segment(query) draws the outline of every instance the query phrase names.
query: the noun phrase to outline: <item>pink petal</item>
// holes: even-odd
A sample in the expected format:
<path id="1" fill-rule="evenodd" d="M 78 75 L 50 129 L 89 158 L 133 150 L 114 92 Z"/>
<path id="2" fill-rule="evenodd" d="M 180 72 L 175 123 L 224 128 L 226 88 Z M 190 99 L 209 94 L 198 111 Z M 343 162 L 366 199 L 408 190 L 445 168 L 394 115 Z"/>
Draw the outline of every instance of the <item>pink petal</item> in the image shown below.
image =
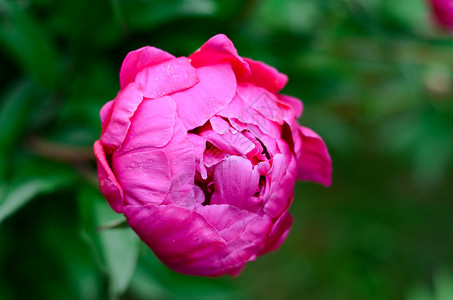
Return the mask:
<path id="1" fill-rule="evenodd" d="M 112 100 L 108 102 L 101 108 L 100 113 L 100 115 L 102 127 L 102 133 L 104 133 L 108 124 L 110 120 L 115 102 L 115 100 Z"/>
<path id="2" fill-rule="evenodd" d="M 236 86 L 236 81 L 232 70 L 229 64 L 224 63 L 211 66 L 202 67 L 197 69 L 197 75 L 200 81 L 191 88 L 181 92 L 174 93 L 171 97 L 175 100 L 179 117 L 181 118 L 188 131 L 204 124 L 213 116 L 230 102 L 235 94 Z"/>
<path id="3" fill-rule="evenodd" d="M 281 90 L 286 84 L 288 80 L 287 76 L 279 72 L 274 68 L 261 62 L 252 60 L 244 57 L 245 62 L 249 64 L 251 72 L 250 76 L 246 78 L 246 81 L 253 84 L 264 88 L 271 92 L 275 93 Z"/>
<path id="4" fill-rule="evenodd" d="M 188 134 L 189 138 L 193 141 L 192 142 L 194 149 L 194 154 L 196 166 L 196 169 L 200 174 L 203 179 L 207 179 L 207 171 L 204 165 L 203 153 L 205 152 L 206 148 L 206 140 L 203 138 L 197 135 L 193 134 Z"/>
<path id="5" fill-rule="evenodd" d="M 279 104 L 283 104 L 288 107 L 289 107 L 292 112 L 294 113 L 295 117 L 295 118 L 299 118 L 301 116 L 303 109 L 303 105 L 302 101 L 294 97 L 287 95 L 279 94 L 278 97 L 278 102 Z M 286 121 L 289 123 L 291 122 Z"/>
<path id="6" fill-rule="evenodd" d="M 265 176 L 266 180 L 266 185 L 263 197 L 265 203 L 263 211 L 272 218 L 278 217 L 282 212 L 288 208 L 292 200 L 294 192 L 294 187 L 296 179 L 296 163 L 294 158 L 289 155 L 277 154 L 272 159 L 273 163 L 270 172 Z"/>
<path id="7" fill-rule="evenodd" d="M 261 176 L 262 175 L 267 175 L 269 172 L 271 167 L 268 161 L 263 161 L 259 163 L 258 164 L 258 170 Z"/>
<path id="8" fill-rule="evenodd" d="M 134 51 L 128 53 L 122 64 L 120 72 L 120 85 L 122 90 L 130 83 L 134 81 L 137 74 L 142 70 L 147 67 L 154 65 L 159 64 L 163 62 L 174 58 L 174 56 L 162 50 L 152 47 L 146 46 L 141 48 Z"/>
<path id="9" fill-rule="evenodd" d="M 248 209 L 255 210 L 262 200 L 254 195 L 259 191 L 258 182 L 259 184 L 260 175 L 257 169 L 253 167 L 250 161 L 246 158 L 235 156 L 230 156 L 216 166 L 214 173 L 215 189 L 211 199 L 211 204 L 228 204 L 236 207 L 240 209 Z"/>
<path id="10" fill-rule="evenodd" d="M 142 85 L 144 98 L 156 98 L 189 88 L 198 82 L 198 80 L 195 68 L 191 66 L 189 59 L 185 57 L 180 57 L 175 59 L 169 60 L 159 64 L 150 66 L 140 71 L 137 75 L 135 81 Z"/>
<path id="11" fill-rule="evenodd" d="M 277 249 L 286 238 L 288 236 L 293 220 L 292 216 L 286 210 L 275 222 L 270 231 L 268 237 L 266 244 L 259 254 L 260 255 L 264 254 L 270 251 Z"/>
<path id="12" fill-rule="evenodd" d="M 227 133 L 230 129 L 230 126 L 228 122 L 217 116 L 213 116 L 209 121 L 214 131 L 219 134 L 223 134 Z"/>
<path id="13" fill-rule="evenodd" d="M 235 128 L 237 131 L 241 132 L 247 129 L 247 126 L 243 123 L 237 119 L 233 117 L 229 117 L 228 120 L 233 128 Z M 234 99 L 234 97 L 232 101 L 230 104 L 233 103 Z"/>
<path id="14" fill-rule="evenodd" d="M 166 154 L 161 150 L 147 147 L 140 148 L 125 152 L 114 152 L 112 160 L 114 170 L 117 175 L 118 180 L 124 188 L 125 192 L 125 201 L 128 205 L 147 204 L 154 204 L 158 205 L 162 203 L 170 191 L 172 178 L 170 171 L 170 163 Z"/>
<path id="15" fill-rule="evenodd" d="M 117 149 L 121 147 L 131 124 L 131 119 L 140 104 L 143 100 L 143 94 L 138 84 L 132 83 L 123 90 L 120 91 L 114 101 L 115 101 L 108 124 L 105 126 L 105 130 L 101 137 L 102 144 L 110 147 L 113 149 Z"/>
<path id="16" fill-rule="evenodd" d="M 246 129 L 249 124 L 257 125 L 263 133 L 264 132 L 267 134 L 276 138 L 280 136 L 280 129 L 277 123 L 273 122 L 265 116 L 250 105 L 245 102 L 237 93 L 230 103 L 217 114 L 223 117 L 229 118 L 232 126 L 236 126 L 238 130 L 242 131 L 244 128 L 241 124 L 246 124 Z"/>
<path id="17" fill-rule="evenodd" d="M 246 103 L 248 107 L 253 108 L 259 115 L 252 116 L 259 121 L 259 116 L 264 116 L 264 118 L 278 123 L 281 125 L 283 124 L 285 112 L 282 109 L 277 103 L 278 99 L 275 95 L 260 87 L 248 84 L 238 84 L 237 93 L 242 100 Z M 250 111 L 249 114 L 253 114 L 255 112 Z"/>
<path id="18" fill-rule="evenodd" d="M 224 151 L 219 149 L 213 145 L 212 144 L 208 144 L 206 150 L 203 154 L 203 158 L 204 164 L 206 167 L 210 167 L 215 165 L 222 161 L 227 157 L 230 156 Z"/>
<path id="19" fill-rule="evenodd" d="M 172 175 L 170 194 L 164 203 L 169 204 L 171 203 L 186 207 L 192 207 L 196 204 L 193 193 L 195 170 L 195 164 L 194 149 L 191 138 L 189 138 L 186 130 L 181 121 L 178 119 L 176 121 L 172 138 L 169 143 L 161 149 L 165 151 L 170 163 L 170 171 Z"/>
<path id="20" fill-rule="evenodd" d="M 210 224 L 214 226 L 226 242 L 230 242 L 234 240 L 241 239 L 249 243 L 255 243 L 258 241 L 263 240 L 269 230 L 271 224 L 269 219 L 266 219 L 254 213 L 229 205 L 224 204 L 216 205 L 210 205 L 199 207 L 197 210 Z"/>
<path id="21" fill-rule="evenodd" d="M 124 173 L 123 180 L 134 180 L 133 184 L 129 182 L 130 187 L 126 191 L 135 197 L 132 197 L 138 201 L 142 196 L 144 201 L 148 201 L 144 195 L 148 192 L 153 198 L 153 203 L 164 204 L 181 202 L 183 206 L 193 205 L 193 184 L 195 172 L 195 164 L 194 149 L 192 141 L 188 136 L 187 132 L 181 121 L 175 118 L 176 106 L 172 99 L 168 96 L 152 100 L 145 100 L 140 106 L 136 113 L 128 135 L 122 148 L 116 156 L 125 158 L 120 161 L 115 161 L 115 165 Z M 153 180 L 143 180 L 147 177 L 153 176 Z M 160 171 L 162 177 L 157 179 Z M 136 171 L 136 175 L 128 173 Z M 140 155 L 134 160 L 135 154 Z"/>
<path id="22" fill-rule="evenodd" d="M 223 34 L 218 34 L 210 39 L 198 50 L 188 57 L 192 60 L 192 64 L 196 67 L 199 67 L 216 64 L 227 61 L 231 64 L 234 71 L 239 78 L 244 78 L 249 76 L 250 72 L 249 65 L 245 62 L 243 58 L 239 56 L 236 49 L 231 41 Z"/>
<path id="23" fill-rule="evenodd" d="M 224 134 L 219 134 L 214 131 L 209 129 L 202 132 L 199 135 L 212 144 L 217 148 L 229 154 L 234 155 L 245 155 L 254 149 L 255 145 L 247 138 L 241 133 L 237 132 L 228 132 Z"/>
<path id="24" fill-rule="evenodd" d="M 217 276 L 225 274 L 238 268 L 245 264 L 245 261 L 239 260 L 224 260 L 235 249 L 230 249 L 215 228 L 198 213 L 192 210 L 175 206 L 161 206 L 149 205 L 147 206 L 129 206 L 125 207 L 125 215 L 131 227 L 165 264 L 171 268 L 179 272 L 192 275 L 209 276 Z"/>
<path id="25" fill-rule="evenodd" d="M 453 4 L 451 0 L 430 0 L 431 8 L 434 17 L 436 22 L 445 29 L 453 33 Z"/>
<path id="26" fill-rule="evenodd" d="M 97 159 L 98 173 L 101 191 L 114 211 L 118 213 L 122 213 L 124 204 L 123 201 L 123 190 L 121 186 L 118 182 L 114 174 L 107 161 L 105 153 L 102 145 L 99 140 L 94 143 L 94 152 Z"/>
<path id="27" fill-rule="evenodd" d="M 300 180 L 305 180 L 314 181 L 327 186 L 331 186 L 331 160 L 324 142 L 317 134 L 310 129 L 305 127 L 299 126 L 298 131 L 302 143 L 295 143 L 295 150 L 297 161 L 298 170 L 297 179 Z M 301 145 L 296 148 L 296 144 Z"/>
<path id="28" fill-rule="evenodd" d="M 277 145 L 277 139 L 280 138 L 280 134 L 281 128 L 276 124 L 272 122 L 268 124 L 270 130 L 264 131 L 267 133 L 263 133 L 263 131 L 257 126 L 253 124 L 247 124 L 247 127 L 250 132 L 260 141 L 261 141 L 266 148 L 267 152 L 272 156 L 278 153 L 279 153 Z"/>
<path id="29" fill-rule="evenodd" d="M 164 96 L 164 97 L 157 99 L 143 101 L 135 113 L 134 118 L 127 136 L 123 143 L 122 151 L 128 151 L 142 147 L 163 147 L 169 142 L 173 135 L 176 117 L 176 106 L 173 100 L 168 96 Z"/>

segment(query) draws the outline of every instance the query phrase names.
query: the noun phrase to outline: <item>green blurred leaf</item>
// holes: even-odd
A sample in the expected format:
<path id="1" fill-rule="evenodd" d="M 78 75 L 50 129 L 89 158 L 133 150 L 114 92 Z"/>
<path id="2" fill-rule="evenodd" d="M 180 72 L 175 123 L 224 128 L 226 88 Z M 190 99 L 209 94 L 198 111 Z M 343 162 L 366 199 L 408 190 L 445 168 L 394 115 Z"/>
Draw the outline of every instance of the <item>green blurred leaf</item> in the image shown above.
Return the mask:
<path id="1" fill-rule="evenodd" d="M 211 0 L 192 0 L 184 1 L 178 0 L 162 1 L 144 0 L 146 1 L 135 0 L 130 1 L 123 1 L 122 8 L 127 24 L 133 29 L 149 29 L 161 24 L 175 19 L 179 17 L 194 16 L 207 16 L 215 14 L 217 11 L 217 6 L 215 2 Z"/>
<path id="2" fill-rule="evenodd" d="M 135 270 L 138 258 L 139 250 L 139 239 L 135 233 L 129 228 L 115 228 L 103 230 L 96 232 L 96 228 L 112 222 L 119 223 L 125 219 L 114 212 L 100 193 L 91 186 L 84 186 L 79 195 L 82 213 L 82 221 L 85 235 L 94 246 L 103 264 L 107 270 L 111 279 L 110 286 L 110 292 L 111 298 L 115 299 L 125 292 L 128 287 Z"/>
<path id="3" fill-rule="evenodd" d="M 57 53 L 51 40 L 44 28 L 37 22 L 35 22 L 25 9 L 20 8 L 18 2 L 14 1 L 3 1 L 0 10 L 0 14 L 5 15 L 0 20 L 0 45 L 3 44 L 8 51 L 11 57 L 17 60 L 32 78 L 38 82 L 50 87 L 54 87 L 59 78 L 58 61 Z"/>
<path id="4" fill-rule="evenodd" d="M 436 272 L 434 276 L 435 298 L 437 300 L 449 300 L 453 299 L 453 277 L 452 273 L 446 270 L 441 270 Z"/>
<path id="5" fill-rule="evenodd" d="M 2 180 L 5 174 L 10 155 L 9 155 L 16 145 L 16 142 L 20 139 L 22 131 L 25 129 L 31 112 L 34 105 L 33 102 L 35 100 L 34 93 L 35 95 L 34 85 L 27 81 L 20 81 L 10 87 L 0 99 L 3 102 L 0 102 L 0 145 L 3 145 L 0 148 L 0 180 Z"/>
<path id="6" fill-rule="evenodd" d="M 13 214 L 27 203 L 35 198 L 38 194 L 45 193 L 49 193 L 59 188 L 72 182 L 75 178 L 75 173 L 69 168 L 55 164 L 55 163 L 37 159 L 31 159 L 24 162 L 17 168 L 12 181 L 8 188 L 5 184 L 0 190 L 4 192 L 0 196 L 0 223 Z"/>

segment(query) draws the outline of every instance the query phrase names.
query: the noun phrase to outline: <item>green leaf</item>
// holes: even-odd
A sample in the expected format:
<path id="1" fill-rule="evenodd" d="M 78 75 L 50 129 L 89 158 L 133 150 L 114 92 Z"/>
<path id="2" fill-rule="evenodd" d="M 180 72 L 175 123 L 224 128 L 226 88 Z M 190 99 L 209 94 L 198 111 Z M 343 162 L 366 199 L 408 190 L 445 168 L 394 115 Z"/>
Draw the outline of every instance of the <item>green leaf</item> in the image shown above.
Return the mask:
<path id="1" fill-rule="evenodd" d="M 72 182 L 75 178 L 75 174 L 70 168 L 48 161 L 33 158 L 25 161 L 18 165 L 11 184 L 3 184 L 0 188 L 0 223 L 13 214 L 22 207 L 32 200 L 38 195 L 42 193 L 49 193 L 59 188 Z"/>
<path id="2" fill-rule="evenodd" d="M 21 134 L 27 124 L 27 120 L 33 107 L 34 95 L 33 84 L 27 81 L 20 81 L 15 84 L 1 96 L 0 115 L 0 136 L 0 157 L 0 181 L 4 177 L 7 167 L 10 155 L 9 155 L 16 145 L 17 141 L 21 136 Z"/>
<path id="3" fill-rule="evenodd" d="M 9 189 L 9 190 L 2 198 L 0 205 L 0 223 L 6 218 L 12 214 L 23 206 L 32 199 L 38 194 L 51 191 L 53 190 L 64 182 L 61 178 L 55 177 L 56 178 L 36 179 L 32 179 L 28 181 L 22 183 Z"/>
<path id="4" fill-rule="evenodd" d="M 49 87 L 53 87 L 57 83 L 59 76 L 57 53 L 51 40 L 44 29 L 36 22 L 29 15 L 26 10 L 20 8 L 18 4 L 14 1 L 2 1 L 3 16 L 0 20 L 0 45 L 3 44 L 12 58 L 17 60 L 31 77 L 33 77 L 36 81 Z"/>
<path id="5" fill-rule="evenodd" d="M 453 299 L 453 275 L 445 270 L 442 270 L 435 273 L 434 277 L 435 295 L 436 295 L 435 299 L 440 300 L 448 300 Z"/>
<path id="6" fill-rule="evenodd" d="M 105 227 L 109 224 L 115 223 L 116 224 L 123 223 L 125 219 L 114 212 L 110 207 L 99 191 L 90 186 L 85 186 L 81 191 L 79 195 L 82 215 L 82 219 L 85 237 L 87 237 L 94 247 L 110 277 L 110 297 L 115 300 L 127 289 L 136 267 L 139 251 L 139 239 L 132 229 L 118 227 L 99 231 L 95 230 L 100 227 Z"/>

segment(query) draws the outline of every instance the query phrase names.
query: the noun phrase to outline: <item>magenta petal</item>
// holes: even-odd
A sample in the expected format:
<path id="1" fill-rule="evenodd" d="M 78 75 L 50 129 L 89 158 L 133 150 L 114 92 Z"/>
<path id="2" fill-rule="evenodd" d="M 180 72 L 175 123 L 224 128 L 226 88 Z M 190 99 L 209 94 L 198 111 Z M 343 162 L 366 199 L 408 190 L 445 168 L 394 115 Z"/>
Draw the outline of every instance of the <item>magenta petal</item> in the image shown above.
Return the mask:
<path id="1" fill-rule="evenodd" d="M 189 88 L 198 82 L 198 80 L 195 68 L 191 66 L 189 59 L 185 57 L 180 57 L 155 65 L 149 66 L 138 73 L 135 81 L 142 85 L 144 98 L 156 98 Z"/>
<path id="2" fill-rule="evenodd" d="M 120 85 L 122 90 L 130 83 L 134 81 L 137 74 L 142 70 L 147 67 L 154 65 L 159 64 L 163 62 L 174 58 L 174 56 L 162 50 L 152 47 L 146 46 L 141 48 L 134 51 L 128 53 L 122 64 L 120 72 Z"/>
<path id="3" fill-rule="evenodd" d="M 301 140 L 300 147 L 296 148 L 296 142 L 295 145 L 295 150 L 297 161 L 298 169 L 297 180 L 305 180 L 314 181 L 327 186 L 331 186 L 331 160 L 324 142 L 317 134 L 310 129 L 305 127 L 299 126 L 298 130 Z"/>
<path id="4" fill-rule="evenodd" d="M 222 204 L 218 205 L 209 205 L 200 207 L 197 211 L 212 225 L 213 225 L 227 243 L 237 239 L 241 239 L 249 243 L 256 242 L 263 240 L 263 238 L 267 233 L 271 224 L 269 219 L 266 219 L 256 214 L 230 205 Z"/>
<path id="5" fill-rule="evenodd" d="M 230 129 L 230 126 L 227 121 L 223 120 L 222 118 L 217 116 L 213 116 L 209 121 L 214 131 L 219 134 L 223 134 L 227 133 Z"/>
<path id="6" fill-rule="evenodd" d="M 292 119 L 296 118 L 296 119 L 300 117 L 302 113 L 303 109 L 303 102 L 298 99 L 294 97 L 286 95 L 278 95 L 278 103 L 286 106 L 290 109 L 287 109 L 292 112 Z M 292 120 L 288 120 L 284 119 L 290 124 Z"/>
<path id="7" fill-rule="evenodd" d="M 250 75 L 250 70 L 249 65 L 245 62 L 243 58 L 239 56 L 236 49 L 231 41 L 223 34 L 218 34 L 210 39 L 198 50 L 188 57 L 192 60 L 192 64 L 196 67 L 199 67 L 216 64 L 222 62 L 228 61 L 231 64 L 234 71 L 239 78 L 244 78 Z"/>
<path id="8" fill-rule="evenodd" d="M 286 84 L 288 80 L 287 76 L 279 72 L 274 68 L 261 62 L 252 60 L 244 57 L 245 62 L 249 64 L 251 72 L 251 76 L 247 77 L 246 81 L 255 85 L 265 88 L 269 91 L 275 93 L 281 90 Z"/>
<path id="9" fill-rule="evenodd" d="M 264 212 L 271 217 L 274 218 L 278 217 L 282 212 L 288 208 L 291 203 L 293 197 L 296 173 L 296 163 L 293 157 L 281 154 L 277 154 L 273 158 L 272 168 L 266 177 L 266 186 L 264 194 L 264 200 L 266 203 L 264 206 Z"/>
<path id="10" fill-rule="evenodd" d="M 102 133 L 104 133 L 108 124 L 110 120 L 115 102 L 115 100 L 112 100 L 108 102 L 101 108 L 100 113 L 100 115 L 102 127 Z"/>
<path id="11" fill-rule="evenodd" d="M 228 273 L 220 266 L 221 258 L 225 255 L 224 250 L 225 242 L 215 228 L 210 224 L 199 214 L 195 211 L 180 207 L 174 206 L 161 206 L 150 205 L 146 206 L 129 206 L 125 207 L 125 215 L 130 225 L 142 239 L 166 265 L 175 270 L 186 274 L 212 276 Z"/>
<path id="12" fill-rule="evenodd" d="M 204 139 L 212 144 L 217 148 L 227 153 L 234 155 L 245 155 L 254 149 L 255 145 L 246 137 L 242 133 L 236 132 L 228 132 L 224 134 L 219 134 L 212 130 L 206 130 L 200 134 Z"/>
<path id="13" fill-rule="evenodd" d="M 430 0 L 431 8 L 434 17 L 436 22 L 445 29 L 453 33 L 453 2 L 450 0 Z"/>
<path id="14" fill-rule="evenodd" d="M 158 205 L 162 203 L 170 191 L 171 185 L 171 181 L 170 164 L 166 155 L 163 151 L 150 148 L 138 148 L 140 149 L 129 151 L 124 153 L 114 152 L 112 160 L 114 170 L 121 185 L 125 187 L 125 201 L 128 205 L 143 204 L 154 204 Z"/>
<path id="15" fill-rule="evenodd" d="M 122 151 L 128 151 L 136 148 L 145 147 L 163 147 L 169 142 L 172 137 L 175 125 L 176 111 L 176 106 L 173 100 L 168 96 L 164 96 L 164 97 L 157 99 L 143 101 L 135 113 L 134 118 L 127 136 L 123 143 Z"/>
<path id="16" fill-rule="evenodd" d="M 108 163 L 106 157 L 103 147 L 99 140 L 94 143 L 94 152 L 97 159 L 98 173 L 101 191 L 114 211 L 118 213 L 122 213 L 124 204 L 123 201 L 123 191 Z"/>
<path id="17" fill-rule="evenodd" d="M 166 146 L 162 148 L 165 152 L 170 162 L 170 171 L 172 175 L 171 186 L 169 197 L 166 199 L 165 204 L 178 204 L 187 207 L 192 207 L 196 204 L 193 193 L 195 169 L 195 164 L 194 149 L 191 138 L 189 138 L 186 130 L 179 118 L 175 124 L 172 138 Z"/>
<path id="18" fill-rule="evenodd" d="M 208 144 L 208 148 L 207 146 L 205 153 L 204 151 L 203 158 L 204 164 L 206 167 L 210 167 L 215 165 L 222 161 L 227 157 L 230 156 L 224 151 L 219 149 L 211 144 Z"/>
<path id="19" fill-rule="evenodd" d="M 275 222 L 270 231 L 268 235 L 268 238 L 264 247 L 260 252 L 259 255 L 261 255 L 273 250 L 277 249 L 286 238 L 288 236 L 293 220 L 292 216 L 286 210 Z"/>
<path id="20" fill-rule="evenodd" d="M 206 140 L 203 138 L 197 135 L 193 134 L 189 134 L 188 136 L 192 141 L 193 146 L 194 150 L 194 155 L 195 159 L 196 169 L 200 174 L 203 179 L 207 179 L 207 171 L 204 165 L 204 162 L 203 155 L 206 149 Z"/>
<path id="21" fill-rule="evenodd" d="M 249 109 L 246 111 L 250 114 L 256 114 L 252 115 L 258 122 L 262 122 L 258 115 L 264 116 L 266 119 L 274 121 L 282 125 L 284 120 L 285 111 L 277 104 L 278 100 L 276 96 L 265 89 L 260 87 L 248 84 L 239 84 L 237 88 L 237 93 L 242 100 L 246 103 L 248 107 L 253 108 L 258 114 L 254 113 Z"/>
<path id="22" fill-rule="evenodd" d="M 240 131 L 244 130 L 248 126 L 244 124 L 252 124 L 258 126 L 262 132 L 266 132 L 266 134 L 276 138 L 280 136 L 281 129 L 279 128 L 278 124 L 272 121 L 264 115 L 249 104 L 244 101 L 237 93 L 230 103 L 217 114 L 223 117 L 229 118 L 231 123 L 233 127 Z M 268 112 L 268 109 L 264 109 L 263 112 Z"/>
<path id="23" fill-rule="evenodd" d="M 211 204 L 228 204 L 236 207 L 240 209 L 254 209 L 261 202 L 260 198 L 254 195 L 260 190 L 258 186 L 260 175 L 258 170 L 252 166 L 251 162 L 246 158 L 235 156 L 230 156 L 216 166 L 214 173 L 215 189 L 211 199 Z"/>
<path id="24" fill-rule="evenodd" d="M 117 149 L 121 147 L 131 124 L 131 119 L 140 104 L 143 100 L 143 94 L 138 84 L 133 83 L 129 85 L 123 90 L 120 91 L 115 99 L 115 103 L 108 124 L 106 125 L 105 130 L 101 137 L 102 144 L 108 146 L 113 149 Z"/>
<path id="25" fill-rule="evenodd" d="M 229 64 L 224 63 L 218 65 L 202 67 L 197 69 L 197 75 L 200 81 L 191 88 L 184 91 L 175 93 L 171 96 L 177 104 L 177 108 L 178 114 L 187 129 L 190 130 L 200 126 L 207 122 L 213 116 L 230 102 L 235 94 L 236 86 L 236 80 L 233 72 Z"/>

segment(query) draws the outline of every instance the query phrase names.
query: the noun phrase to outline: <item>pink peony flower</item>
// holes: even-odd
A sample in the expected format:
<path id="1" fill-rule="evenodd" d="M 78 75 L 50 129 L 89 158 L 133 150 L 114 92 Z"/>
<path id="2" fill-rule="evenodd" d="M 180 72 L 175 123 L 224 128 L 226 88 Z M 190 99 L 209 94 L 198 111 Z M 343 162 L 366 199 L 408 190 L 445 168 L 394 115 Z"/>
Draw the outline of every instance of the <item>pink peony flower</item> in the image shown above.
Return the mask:
<path id="1" fill-rule="evenodd" d="M 114 210 L 125 215 L 130 226 L 168 267 L 186 274 L 210 276 L 239 273 L 248 261 L 277 248 L 287 236 L 293 219 L 288 212 L 296 179 L 316 181 L 327 186 L 331 184 L 331 162 L 325 145 L 321 138 L 311 130 L 298 124 L 296 119 L 302 114 L 302 104 L 298 99 L 277 93 L 285 86 L 288 77 L 263 63 L 240 57 L 231 41 L 224 35 L 216 35 L 189 57 L 177 57 L 153 47 L 145 47 L 129 53 L 123 63 L 120 73 L 121 89 L 116 98 L 106 104 L 101 110 L 102 134 L 94 146 L 98 164 L 98 174 L 102 192 Z"/>
<path id="2" fill-rule="evenodd" d="M 444 28 L 452 33 L 453 33 L 453 0 L 429 0 L 434 18 L 436 22 L 437 23 Z"/>

